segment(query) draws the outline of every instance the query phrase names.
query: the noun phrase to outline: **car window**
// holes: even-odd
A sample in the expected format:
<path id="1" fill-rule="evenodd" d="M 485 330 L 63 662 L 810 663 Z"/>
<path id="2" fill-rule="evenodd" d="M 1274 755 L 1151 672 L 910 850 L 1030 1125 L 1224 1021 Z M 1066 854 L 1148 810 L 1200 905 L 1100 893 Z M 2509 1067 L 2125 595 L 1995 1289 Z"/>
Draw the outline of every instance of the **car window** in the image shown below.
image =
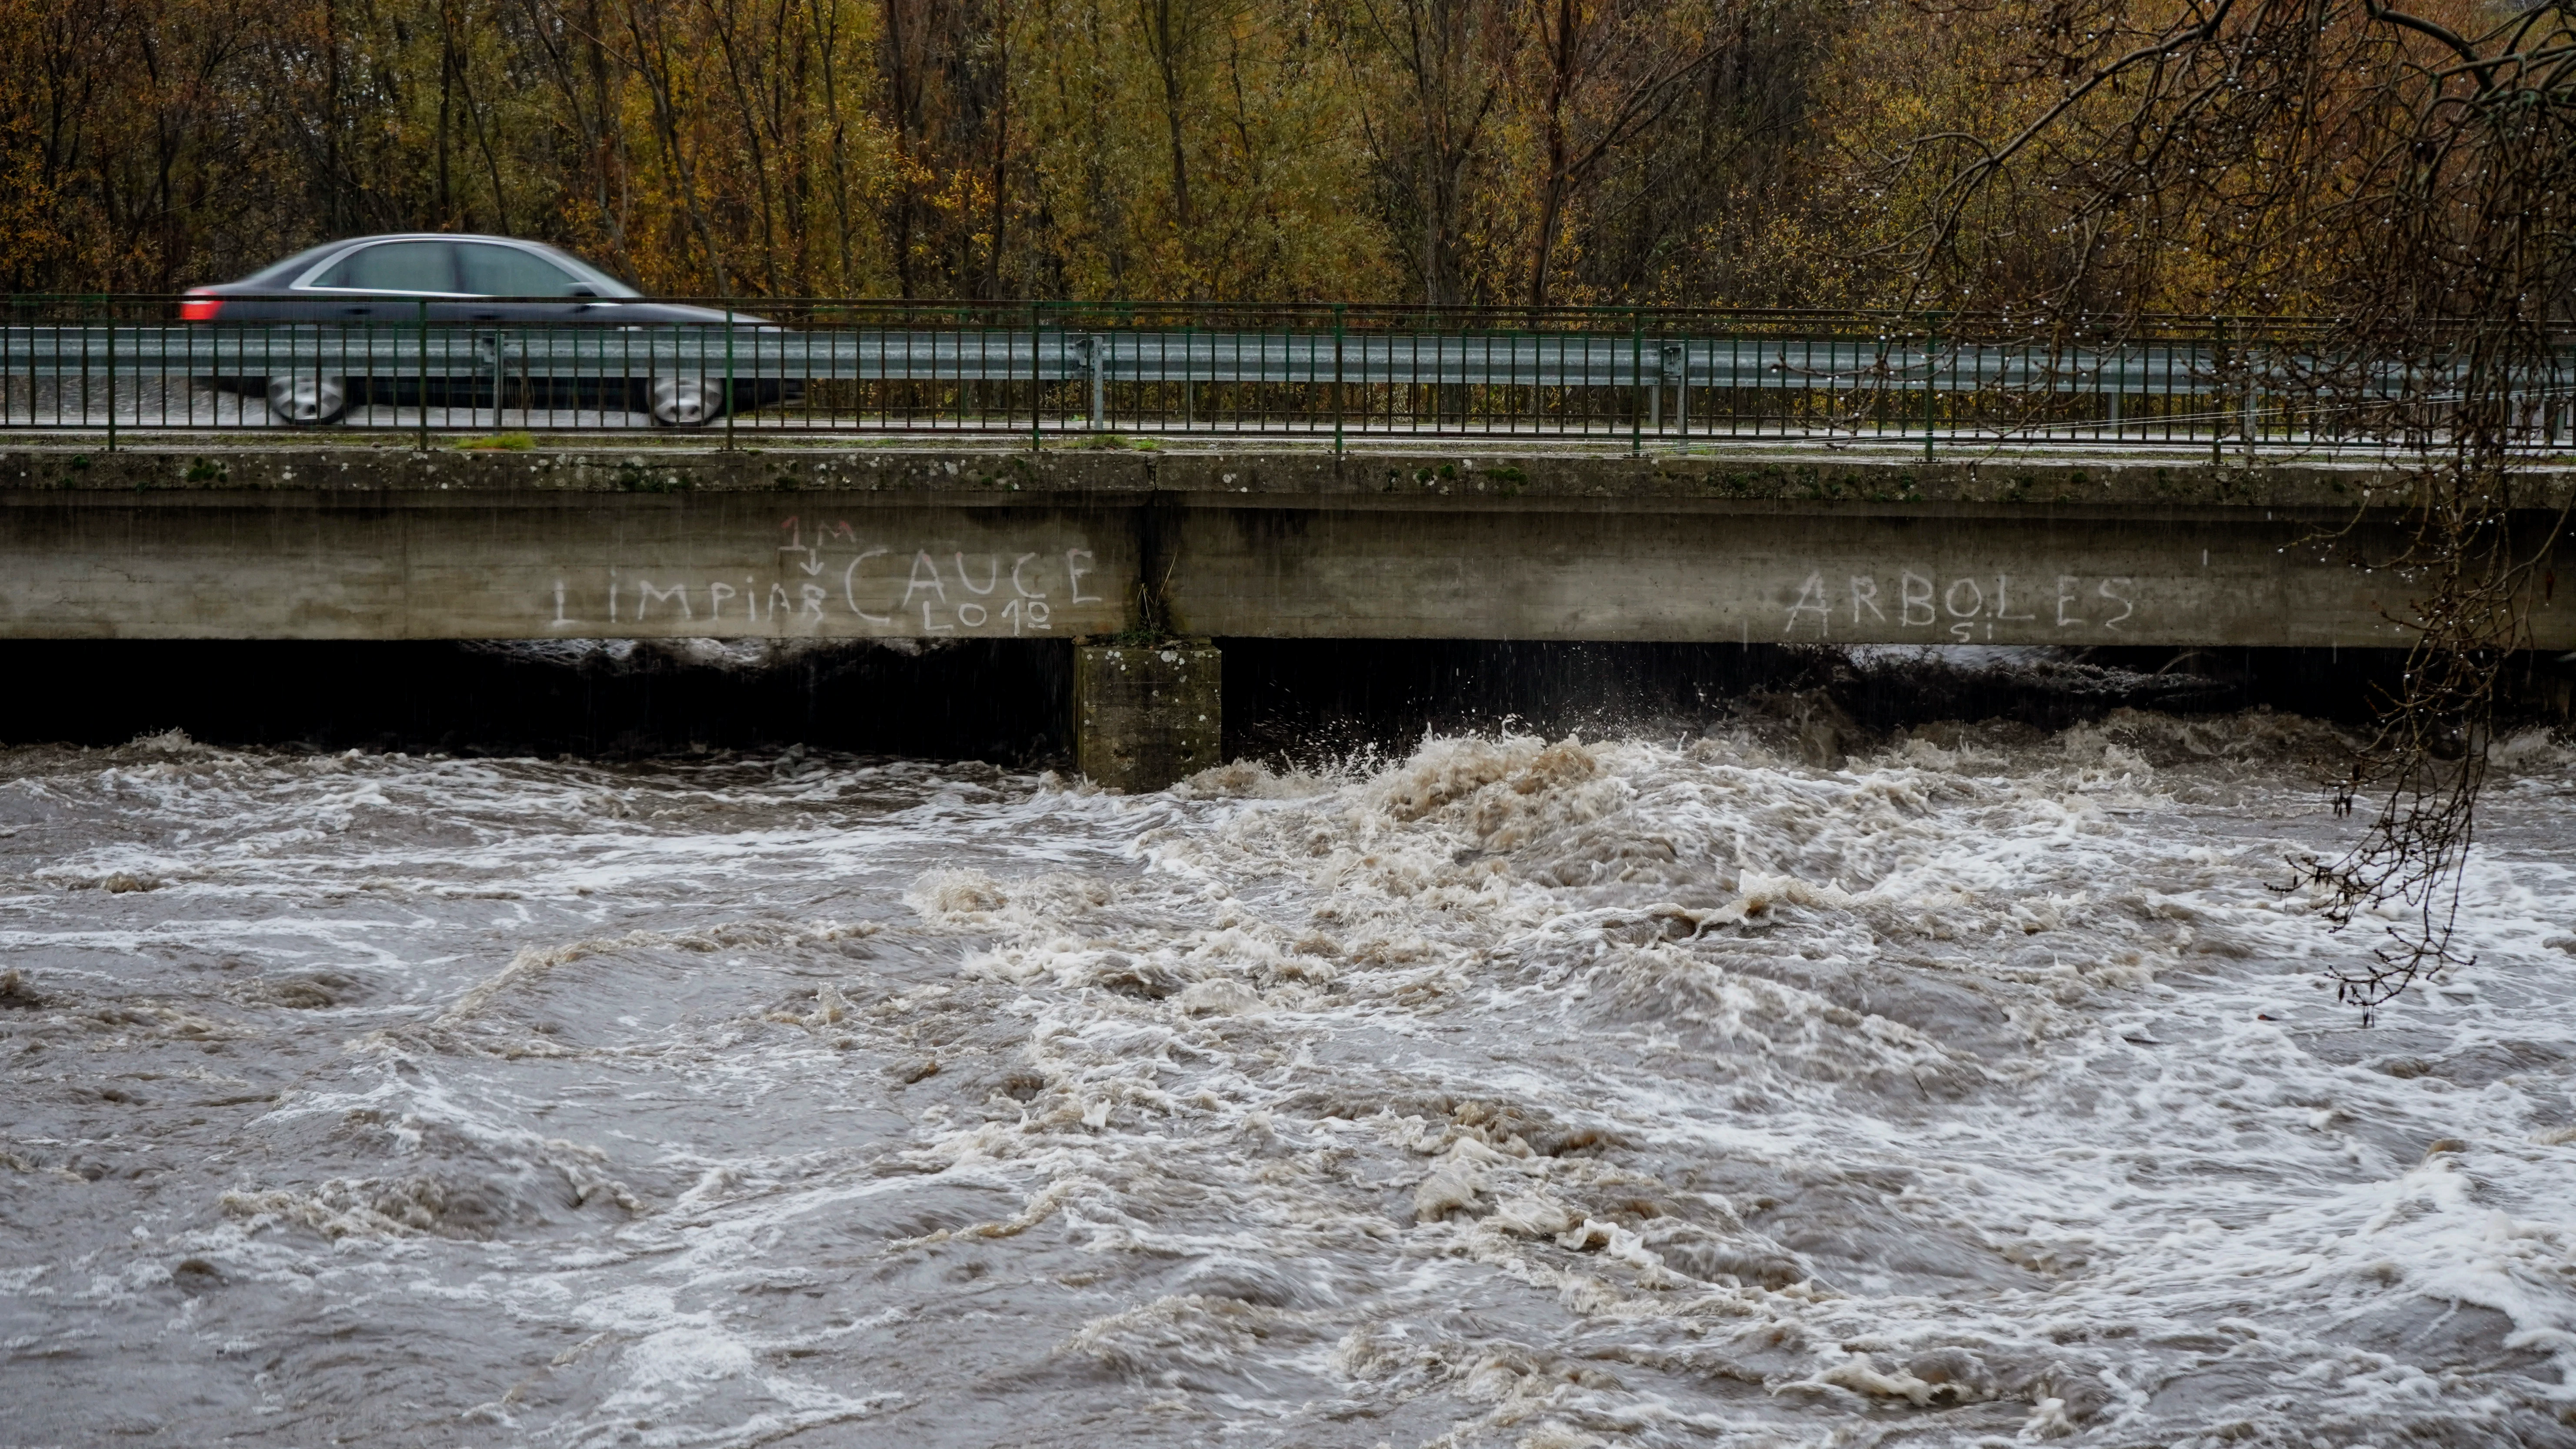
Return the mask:
<path id="1" fill-rule="evenodd" d="M 398 292 L 456 292 L 450 244 L 436 241 L 398 241 L 369 245 L 328 268 L 312 285 L 323 287 Z"/>
<path id="2" fill-rule="evenodd" d="M 307 270 L 347 244 L 344 240 L 314 246 L 268 266 L 240 280 L 239 285 L 255 286 L 260 285 L 284 286 L 290 284 Z"/>
<path id="3" fill-rule="evenodd" d="M 476 295 L 510 297 L 548 297 L 569 295 L 577 279 L 545 258 L 520 249 L 489 244 L 467 243 L 458 245 L 463 290 Z"/>

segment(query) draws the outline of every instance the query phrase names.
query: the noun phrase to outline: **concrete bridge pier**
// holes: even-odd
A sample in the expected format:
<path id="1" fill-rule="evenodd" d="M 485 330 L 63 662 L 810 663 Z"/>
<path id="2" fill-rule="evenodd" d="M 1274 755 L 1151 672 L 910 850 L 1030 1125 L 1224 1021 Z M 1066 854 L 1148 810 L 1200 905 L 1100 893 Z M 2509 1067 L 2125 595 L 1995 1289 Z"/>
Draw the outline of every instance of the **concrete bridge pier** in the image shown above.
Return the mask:
<path id="1" fill-rule="evenodd" d="M 1155 791 L 1222 761 L 1221 652 L 1204 639 L 1143 644 L 1077 642 L 1073 687 L 1076 758 L 1081 774 L 1102 787 L 1132 793 Z"/>

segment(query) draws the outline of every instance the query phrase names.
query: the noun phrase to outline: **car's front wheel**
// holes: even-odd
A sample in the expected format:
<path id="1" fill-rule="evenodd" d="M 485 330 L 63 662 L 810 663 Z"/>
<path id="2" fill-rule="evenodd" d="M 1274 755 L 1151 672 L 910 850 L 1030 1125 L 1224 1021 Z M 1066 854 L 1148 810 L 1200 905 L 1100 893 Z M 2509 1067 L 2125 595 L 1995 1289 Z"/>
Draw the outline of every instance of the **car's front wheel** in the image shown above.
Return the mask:
<path id="1" fill-rule="evenodd" d="M 653 379 L 648 389 L 648 409 L 654 422 L 665 427 L 697 427 L 708 423 L 720 410 L 721 390 L 699 377 L 663 377 Z"/>
<path id="2" fill-rule="evenodd" d="M 291 426 L 316 426 L 340 422 L 346 413 L 348 390 L 346 378 L 330 375 L 305 374 L 273 376 L 267 380 L 266 395 L 269 411 L 275 419 Z"/>

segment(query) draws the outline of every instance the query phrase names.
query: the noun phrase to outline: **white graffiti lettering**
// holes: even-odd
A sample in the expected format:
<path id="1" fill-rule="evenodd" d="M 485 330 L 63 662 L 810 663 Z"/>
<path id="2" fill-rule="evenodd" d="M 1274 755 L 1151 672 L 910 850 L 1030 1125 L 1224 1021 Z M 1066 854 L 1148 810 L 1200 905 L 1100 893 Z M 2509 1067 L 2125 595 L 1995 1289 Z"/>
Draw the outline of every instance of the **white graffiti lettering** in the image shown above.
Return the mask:
<path id="1" fill-rule="evenodd" d="M 2113 591 L 2112 585 L 2130 586 L 2133 582 L 2130 578 L 2121 577 L 2103 579 L 2097 587 L 2097 594 L 2102 598 L 2122 605 L 2122 612 L 2101 622 L 2104 629 L 2117 630 L 2121 623 L 2135 614 L 2135 607 L 2125 595 Z"/>
<path id="2" fill-rule="evenodd" d="M 1929 626 L 1936 622 L 1937 616 L 1933 606 L 1934 588 L 1932 580 L 1909 570 L 1900 575 L 1901 624 L 1908 627 Z M 1914 616 L 1918 607 L 1923 615 L 1919 619 Z"/>
<path id="3" fill-rule="evenodd" d="M 1896 631 L 1924 630 L 1963 643 L 1996 640 L 2000 624 L 2005 639 L 2017 638 L 2010 626 L 2029 624 L 2055 630 L 2103 630 L 2121 633 L 2139 614 L 2134 578 L 2054 574 L 2053 616 L 2014 606 L 2017 588 L 2027 601 L 2032 587 L 2009 573 L 1945 576 L 1901 567 L 1892 572 L 1848 574 L 1848 625 L 1865 638 L 1892 625 Z M 1792 588 L 1784 586 L 1778 594 L 1784 637 L 1830 638 L 1832 619 L 1843 607 L 1829 596 L 1823 569 L 1814 569 Z M 2089 596 L 2117 606 L 2117 611 L 2095 619 L 2082 607 Z M 1882 601 L 1898 605 L 1892 620 Z"/>
<path id="4" fill-rule="evenodd" d="M 637 586 L 636 623 L 646 622 L 649 605 L 653 602 L 678 602 L 683 619 L 695 619 L 688 598 L 689 588 L 685 585 L 675 585 L 666 590 L 658 588 L 648 581 L 639 580 Z"/>
<path id="5" fill-rule="evenodd" d="M 891 552 L 887 547 L 879 546 L 869 548 L 857 554 L 844 570 L 842 584 L 844 600 L 852 614 L 866 622 L 882 626 L 891 626 L 891 615 L 870 614 L 861 608 L 857 601 L 854 585 L 855 577 L 860 566 L 870 559 Z"/>
<path id="6" fill-rule="evenodd" d="M 915 593 L 926 587 L 935 593 L 942 604 L 947 603 L 947 593 L 934 562 L 926 550 L 917 552 L 900 606 L 907 609 L 911 607 Z"/>
<path id="7" fill-rule="evenodd" d="M 605 590 L 596 592 L 571 577 L 544 581 L 540 618 L 548 631 L 573 631 L 601 617 L 584 609 L 603 607 L 607 624 L 647 632 L 694 629 L 716 632 L 830 633 L 838 630 L 923 636 L 969 633 L 1018 636 L 1052 634 L 1060 597 L 1085 606 L 1108 602 L 1096 583 L 1102 572 L 1096 553 L 1081 547 L 970 552 L 938 541 L 921 546 L 868 540 L 848 522 L 789 515 L 777 524 L 774 571 L 730 574 L 717 570 L 668 571 L 623 560 L 605 569 Z M 1110 619 L 1085 617 L 1086 626 L 1112 625 Z M 898 574 L 891 563 L 908 556 L 910 566 Z M 832 589 L 828 571 L 838 567 L 839 587 Z"/>
<path id="8" fill-rule="evenodd" d="M 1813 614 L 1817 631 L 1820 637 L 1828 633 L 1831 612 L 1821 571 L 1810 573 L 1801 588 L 1797 598 L 1790 606 L 1783 633 L 1795 633 L 1802 615 Z"/>
<path id="9" fill-rule="evenodd" d="M 1852 622 L 1856 628 L 1861 622 L 1861 610 L 1865 605 L 1874 619 L 1884 621 L 1886 616 L 1877 604 L 1878 586 L 1875 578 L 1868 576 L 1851 576 L 1850 581 L 1852 604 Z"/>

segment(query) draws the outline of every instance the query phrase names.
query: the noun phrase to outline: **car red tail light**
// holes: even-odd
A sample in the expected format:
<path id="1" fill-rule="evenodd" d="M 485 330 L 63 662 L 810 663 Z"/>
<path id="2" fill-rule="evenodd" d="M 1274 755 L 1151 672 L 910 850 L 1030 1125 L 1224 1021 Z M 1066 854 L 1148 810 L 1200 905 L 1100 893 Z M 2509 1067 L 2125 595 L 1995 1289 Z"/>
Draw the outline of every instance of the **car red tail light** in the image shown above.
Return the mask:
<path id="1" fill-rule="evenodd" d="M 210 321 L 217 319 L 223 304 L 221 298 L 202 291 L 193 291 L 183 296 L 180 305 L 180 319 L 187 321 Z"/>

